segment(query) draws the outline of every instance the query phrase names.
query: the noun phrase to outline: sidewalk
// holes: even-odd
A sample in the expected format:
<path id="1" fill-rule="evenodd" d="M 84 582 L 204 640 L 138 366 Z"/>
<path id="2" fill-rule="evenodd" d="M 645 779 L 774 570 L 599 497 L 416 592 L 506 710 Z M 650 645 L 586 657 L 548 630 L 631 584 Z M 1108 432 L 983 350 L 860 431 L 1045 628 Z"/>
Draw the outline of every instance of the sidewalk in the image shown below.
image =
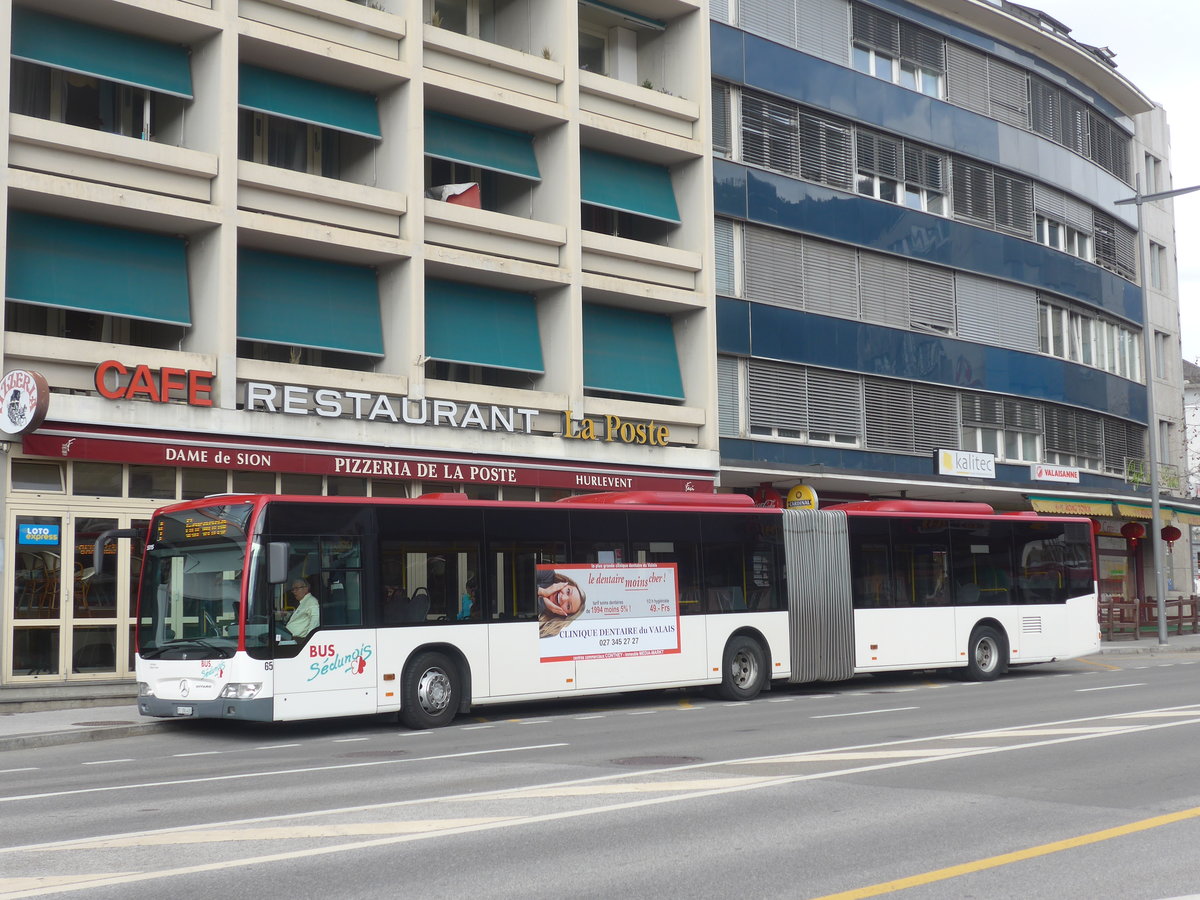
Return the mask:
<path id="1" fill-rule="evenodd" d="M 87 706 L 81 702 L 79 707 L 21 712 L 0 712 L 0 751 L 35 748 L 132 736 L 151 733 L 177 727 L 185 720 L 148 718 L 140 716 L 135 703 L 129 702 L 106 706 Z M 1098 656 L 1156 655 L 1200 652 L 1200 634 L 1169 635 L 1167 645 L 1160 645 L 1156 634 L 1145 634 L 1138 641 L 1128 638 L 1102 643 Z M 5 693 L 0 690 L 0 701 Z"/>

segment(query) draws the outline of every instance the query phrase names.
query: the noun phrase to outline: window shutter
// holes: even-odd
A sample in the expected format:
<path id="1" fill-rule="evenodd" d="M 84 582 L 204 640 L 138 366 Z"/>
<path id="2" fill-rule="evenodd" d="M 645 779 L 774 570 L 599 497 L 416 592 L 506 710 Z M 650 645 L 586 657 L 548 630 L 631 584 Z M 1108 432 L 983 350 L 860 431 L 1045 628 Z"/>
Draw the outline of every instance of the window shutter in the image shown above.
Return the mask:
<path id="1" fill-rule="evenodd" d="M 717 293 L 728 296 L 736 296 L 734 237 L 734 224 L 731 220 L 719 218 L 714 221 L 715 245 L 715 288 Z"/>
<path id="2" fill-rule="evenodd" d="M 995 281 L 992 285 L 992 295 L 995 313 L 995 330 L 990 342 L 999 346 L 1021 351 L 1038 352 L 1038 298 L 1036 290 L 1005 282 Z"/>
<path id="3" fill-rule="evenodd" d="M 709 6 L 710 14 L 710 18 L 721 23 L 729 24 L 729 0 L 710 0 Z"/>
<path id="4" fill-rule="evenodd" d="M 1102 418 L 1099 414 L 1078 410 L 1074 414 L 1077 454 L 1098 460 L 1102 457 Z"/>
<path id="5" fill-rule="evenodd" d="M 960 446 L 961 433 L 956 392 L 949 389 L 916 384 L 912 386 L 913 406 L 914 451 L 919 452 L 931 452 L 939 448 L 956 449 Z"/>
<path id="6" fill-rule="evenodd" d="M 739 375 L 740 359 L 729 356 L 717 356 L 717 378 L 719 434 L 723 436 L 736 437 L 740 432 L 739 426 L 741 401 L 739 383 Z"/>
<path id="7" fill-rule="evenodd" d="M 1058 143 L 1062 144 L 1061 98 L 1060 91 L 1040 78 L 1030 76 L 1031 117 L 1030 119 L 1033 130 Z"/>
<path id="8" fill-rule="evenodd" d="M 1001 398 L 992 395 L 969 393 L 964 393 L 959 396 L 962 424 L 965 428 L 970 426 L 999 429 L 1004 427 L 1003 402 Z"/>
<path id="9" fill-rule="evenodd" d="M 861 275 L 860 296 L 862 320 L 905 329 L 910 327 L 908 303 L 908 273 L 906 260 L 865 251 L 861 251 L 859 257 Z"/>
<path id="10" fill-rule="evenodd" d="M 945 42 L 941 35 L 906 21 L 901 20 L 899 24 L 899 39 L 900 53 L 903 58 L 943 73 L 946 67 L 945 54 Z"/>
<path id="11" fill-rule="evenodd" d="M 1037 213 L 1063 223 L 1080 232 L 1089 235 L 1093 232 L 1092 210 L 1088 205 L 1070 196 L 1039 183 L 1033 183 L 1033 198 L 1034 208 Z"/>
<path id="12" fill-rule="evenodd" d="M 802 240 L 800 236 L 778 230 L 745 224 L 743 231 L 744 266 L 743 273 L 744 296 L 748 299 L 799 309 L 805 309 Z"/>
<path id="13" fill-rule="evenodd" d="M 864 444 L 867 450 L 910 452 L 914 451 L 912 404 L 912 386 L 906 383 L 867 378 L 863 381 L 864 393 Z"/>
<path id="14" fill-rule="evenodd" d="M 754 34 L 791 47 L 796 45 L 796 0 L 740 0 L 737 4 L 740 27 Z"/>
<path id="15" fill-rule="evenodd" d="M 849 62 L 850 28 L 849 3 L 845 0 L 804 0 L 798 7 L 797 34 L 797 49 L 816 57 L 845 66 Z"/>
<path id="16" fill-rule="evenodd" d="M 808 428 L 810 432 L 827 432 L 837 435 L 851 435 L 861 438 L 863 405 L 861 377 L 853 374 L 810 368 L 808 372 Z"/>
<path id="17" fill-rule="evenodd" d="M 1040 434 L 1042 430 L 1041 406 L 1035 402 L 1023 400 L 1004 399 L 1004 424 L 1007 429 L 1026 432 L 1035 432 Z"/>
<path id="18" fill-rule="evenodd" d="M 907 183 L 930 189 L 942 193 L 946 192 L 945 176 L 946 158 L 944 154 L 905 142 L 904 147 L 904 179 Z"/>
<path id="19" fill-rule="evenodd" d="M 1034 226 L 1032 192 L 1032 183 L 1025 179 L 994 171 L 995 221 L 997 229 L 1020 236 L 1032 238 L 1034 234 Z"/>
<path id="20" fill-rule="evenodd" d="M 1061 95 L 1062 107 L 1062 119 L 1063 145 L 1085 157 L 1091 155 L 1090 118 L 1086 105 L 1072 95 L 1064 93 Z"/>
<path id="21" fill-rule="evenodd" d="M 957 156 L 952 158 L 953 208 L 955 217 L 991 227 L 995 218 L 995 203 L 992 171 L 990 167 L 977 164 Z"/>
<path id="22" fill-rule="evenodd" d="M 896 180 L 902 180 L 902 142 L 895 138 L 858 128 L 855 132 L 857 167 L 860 172 L 867 172 Z"/>
<path id="23" fill-rule="evenodd" d="M 989 115 L 988 57 L 984 54 L 954 42 L 948 42 L 946 46 L 946 82 L 947 100 L 953 104 L 985 115 Z"/>
<path id="24" fill-rule="evenodd" d="M 799 175 L 798 111 L 794 105 L 772 99 L 757 93 L 743 90 L 741 96 L 741 119 L 742 157 L 745 162 L 794 176 Z"/>
<path id="25" fill-rule="evenodd" d="M 837 188 L 850 190 L 854 182 L 851 129 L 846 125 L 805 111 L 799 111 L 800 177 Z"/>
<path id="26" fill-rule="evenodd" d="M 997 338 L 996 295 L 996 286 L 999 282 L 957 271 L 955 275 L 955 287 L 958 336 L 969 340 L 991 343 Z"/>
<path id="27" fill-rule="evenodd" d="M 1045 432 L 1045 447 L 1047 451 L 1063 453 L 1072 455 L 1076 453 L 1076 439 L 1073 410 L 1053 405 L 1047 405 L 1044 410 Z"/>
<path id="28" fill-rule="evenodd" d="M 1003 122 L 1025 129 L 1029 128 L 1029 78 L 1024 70 L 1001 61 L 994 57 L 987 57 L 989 110 L 991 116 Z"/>
<path id="29" fill-rule="evenodd" d="M 926 329 L 945 334 L 953 334 L 955 329 L 954 292 L 954 273 L 950 270 L 909 261 L 908 266 L 909 314 L 912 327 Z"/>
<path id="30" fill-rule="evenodd" d="M 752 359 L 748 361 L 749 401 L 749 422 L 752 427 L 775 428 L 796 431 L 804 431 L 807 423 L 807 374 L 805 368 L 760 360 Z"/>
<path id="31" fill-rule="evenodd" d="M 1132 281 L 1136 278 L 1136 233 L 1106 214 L 1093 209 L 1094 250 L 1096 263 Z"/>
<path id="32" fill-rule="evenodd" d="M 895 17 L 859 3 L 854 3 L 852 19 L 853 35 L 854 40 L 895 57 L 899 55 L 899 20 Z"/>
<path id="33" fill-rule="evenodd" d="M 803 243 L 805 308 L 811 312 L 854 319 L 859 318 L 859 286 L 858 253 L 853 247 L 806 238 Z"/>
<path id="34" fill-rule="evenodd" d="M 729 84 L 713 81 L 712 86 L 712 138 L 714 151 L 727 155 L 732 151 L 731 128 L 731 90 Z"/>

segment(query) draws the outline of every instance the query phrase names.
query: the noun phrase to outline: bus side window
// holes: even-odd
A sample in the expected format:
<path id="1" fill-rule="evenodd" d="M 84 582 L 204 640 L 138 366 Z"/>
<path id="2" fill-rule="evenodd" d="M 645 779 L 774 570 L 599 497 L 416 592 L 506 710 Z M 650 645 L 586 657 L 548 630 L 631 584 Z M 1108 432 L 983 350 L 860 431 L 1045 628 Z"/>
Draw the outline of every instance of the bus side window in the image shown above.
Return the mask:
<path id="1" fill-rule="evenodd" d="M 674 563 L 676 567 L 678 596 L 681 615 L 706 613 L 699 560 L 700 538 L 699 517 L 691 513 L 664 513 L 654 512 L 629 520 L 631 563 Z"/>
<path id="2" fill-rule="evenodd" d="M 570 532 L 566 508 L 498 508 L 487 510 L 485 515 L 487 576 L 491 586 L 487 618 L 532 620 L 537 618 L 536 565 L 562 564 L 575 561 L 567 558 L 567 539 Z"/>

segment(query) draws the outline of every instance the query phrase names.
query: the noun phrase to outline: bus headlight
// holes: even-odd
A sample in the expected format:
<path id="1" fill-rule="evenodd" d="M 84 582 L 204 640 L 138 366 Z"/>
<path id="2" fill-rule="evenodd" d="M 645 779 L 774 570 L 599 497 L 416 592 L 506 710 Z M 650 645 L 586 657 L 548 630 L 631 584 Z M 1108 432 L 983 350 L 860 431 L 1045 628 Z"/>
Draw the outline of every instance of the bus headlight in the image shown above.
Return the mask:
<path id="1" fill-rule="evenodd" d="M 258 695 L 262 687 L 262 683 L 228 683 L 219 696 L 226 699 L 252 699 Z"/>
<path id="2" fill-rule="evenodd" d="M 145 682 L 138 682 L 137 686 L 138 688 L 138 696 L 154 696 L 153 690 L 149 683 Z"/>

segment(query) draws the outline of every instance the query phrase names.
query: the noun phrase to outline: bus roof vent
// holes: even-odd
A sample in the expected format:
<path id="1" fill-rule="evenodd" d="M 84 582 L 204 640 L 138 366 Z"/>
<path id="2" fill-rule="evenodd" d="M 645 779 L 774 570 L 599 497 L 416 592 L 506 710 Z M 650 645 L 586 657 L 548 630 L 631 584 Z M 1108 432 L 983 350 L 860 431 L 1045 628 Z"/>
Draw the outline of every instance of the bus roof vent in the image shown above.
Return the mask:
<path id="1" fill-rule="evenodd" d="M 824 508 L 842 510 L 849 513 L 860 512 L 905 513 L 925 515 L 969 515 L 973 516 L 994 515 L 995 511 L 991 505 L 979 502 L 955 501 L 880 500 L 872 501 L 857 501 Z"/>
<path id="2" fill-rule="evenodd" d="M 562 498 L 556 502 L 565 504 L 606 506 L 611 505 L 633 505 L 695 508 L 700 507 L 715 508 L 754 508 L 754 501 L 750 496 L 743 494 L 715 494 L 692 492 L 646 491 L 608 492 L 585 494 Z"/>

